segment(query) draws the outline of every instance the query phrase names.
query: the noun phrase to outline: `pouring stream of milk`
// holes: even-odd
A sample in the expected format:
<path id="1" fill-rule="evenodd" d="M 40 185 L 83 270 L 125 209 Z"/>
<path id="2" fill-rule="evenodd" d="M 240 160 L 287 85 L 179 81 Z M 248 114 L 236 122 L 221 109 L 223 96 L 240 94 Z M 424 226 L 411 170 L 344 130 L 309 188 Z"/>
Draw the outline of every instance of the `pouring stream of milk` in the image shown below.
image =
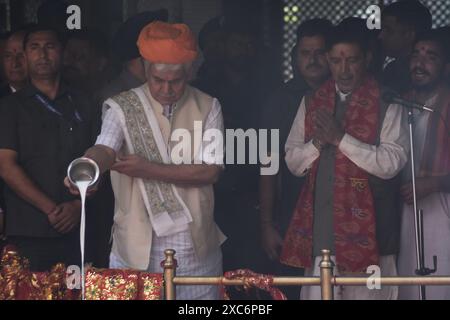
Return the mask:
<path id="1" fill-rule="evenodd" d="M 85 270 L 84 263 L 85 253 L 84 255 L 85 249 L 85 203 L 87 190 L 92 180 L 83 180 L 75 182 L 77 187 L 78 187 L 81 198 L 82 211 L 81 215 L 80 234 L 81 261 L 81 274 L 82 278 L 81 280 L 82 296 L 82 300 L 85 300 Z"/>

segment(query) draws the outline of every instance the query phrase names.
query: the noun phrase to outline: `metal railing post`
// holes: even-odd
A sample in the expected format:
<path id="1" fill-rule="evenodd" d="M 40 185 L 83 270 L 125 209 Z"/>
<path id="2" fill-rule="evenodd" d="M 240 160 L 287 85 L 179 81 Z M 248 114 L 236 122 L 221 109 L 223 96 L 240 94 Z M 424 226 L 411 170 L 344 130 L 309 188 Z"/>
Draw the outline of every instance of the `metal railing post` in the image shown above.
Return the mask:
<path id="1" fill-rule="evenodd" d="M 320 263 L 320 278 L 321 288 L 322 300 L 333 300 L 334 298 L 333 285 L 332 281 L 333 275 L 334 264 L 330 256 L 330 250 L 322 250 L 322 259 Z"/>
<path id="2" fill-rule="evenodd" d="M 169 250 L 165 250 L 165 257 L 166 257 L 163 263 L 164 273 L 164 277 L 165 299 L 168 300 L 175 300 L 176 298 L 176 294 L 174 282 L 173 280 L 175 276 L 176 272 L 176 262 L 174 258 L 176 252 L 171 249 L 167 249 Z"/>

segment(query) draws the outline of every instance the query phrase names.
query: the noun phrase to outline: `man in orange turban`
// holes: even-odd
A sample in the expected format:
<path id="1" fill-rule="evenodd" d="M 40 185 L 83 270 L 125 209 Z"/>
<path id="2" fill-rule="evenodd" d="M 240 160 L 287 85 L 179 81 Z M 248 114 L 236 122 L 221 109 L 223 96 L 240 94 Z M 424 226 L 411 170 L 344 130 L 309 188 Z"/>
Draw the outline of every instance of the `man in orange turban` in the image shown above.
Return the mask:
<path id="1" fill-rule="evenodd" d="M 198 276 L 218 276 L 223 275 L 221 245 L 226 239 L 214 221 L 214 200 L 213 185 L 217 180 L 223 167 L 223 120 L 220 104 L 216 99 L 188 85 L 192 70 L 192 65 L 197 56 L 197 48 L 194 35 L 186 25 L 153 22 L 142 30 L 137 43 L 146 68 L 147 83 L 105 101 L 102 129 L 95 146 L 88 150 L 85 156 L 97 162 L 102 173 L 111 168 L 111 178 L 116 200 L 113 234 L 113 244 L 110 260 L 110 268 L 145 270 L 158 273 L 162 271 L 160 264 L 164 259 L 164 249 L 175 249 L 178 263 L 177 275 Z M 178 299 L 194 300 L 199 299 L 220 299 L 217 286 L 179 286 L 176 293 Z M 198 140 L 207 130 L 214 135 L 213 143 Z"/>
<path id="2" fill-rule="evenodd" d="M 173 24 L 158 21 L 148 24 L 141 32 L 137 44 L 141 55 L 145 60 L 156 63 L 181 64 L 192 62 L 198 57 L 197 44 L 194 35 L 187 25 L 183 24 Z"/>
<path id="3" fill-rule="evenodd" d="M 141 55 L 145 62 L 148 84 L 152 97 L 163 106 L 165 114 L 169 114 L 176 103 L 186 91 L 186 87 L 192 75 L 192 64 L 198 55 L 196 39 L 194 35 L 187 25 L 183 24 L 172 24 L 158 21 L 154 21 L 143 28 L 139 36 L 137 44 Z M 156 80 L 165 80 L 165 83 L 161 82 Z"/>

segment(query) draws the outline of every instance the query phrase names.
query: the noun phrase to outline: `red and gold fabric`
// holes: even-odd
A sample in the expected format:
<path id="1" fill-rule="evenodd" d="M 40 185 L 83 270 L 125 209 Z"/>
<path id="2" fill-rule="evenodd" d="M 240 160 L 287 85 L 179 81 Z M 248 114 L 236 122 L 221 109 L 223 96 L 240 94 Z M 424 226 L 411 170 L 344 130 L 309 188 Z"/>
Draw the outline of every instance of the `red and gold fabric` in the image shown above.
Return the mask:
<path id="1" fill-rule="evenodd" d="M 88 269 L 86 277 L 86 300 L 160 300 L 163 296 L 163 278 L 162 274 L 151 274 L 143 272 L 124 270 L 92 269 Z"/>
<path id="2" fill-rule="evenodd" d="M 287 300 L 287 298 L 281 290 L 273 286 L 273 275 L 268 275 L 258 274 L 250 270 L 244 269 L 238 269 L 240 270 L 226 272 L 223 277 L 228 280 L 234 280 L 238 279 L 242 280 L 244 284 L 243 289 L 248 292 L 252 288 L 256 288 L 268 292 L 274 300 Z M 230 299 L 224 286 L 222 284 L 221 289 L 222 295 L 224 300 L 230 300 Z"/>
<path id="3" fill-rule="evenodd" d="M 50 272 L 40 273 L 32 273 L 29 269 L 29 264 L 27 259 L 21 257 L 15 249 L 11 247 L 6 247 L 3 252 L 0 267 L 0 300 L 77 300 L 81 299 L 80 290 L 69 290 L 66 283 L 67 275 L 66 267 L 62 264 L 56 265 Z M 163 289 L 164 283 L 162 274 L 153 274 L 129 270 L 113 270 L 88 268 L 86 276 L 86 300 L 159 300 L 163 298 Z"/>
<path id="4" fill-rule="evenodd" d="M 355 273 L 364 272 L 368 266 L 378 264 L 379 257 L 376 236 L 375 212 L 373 198 L 369 184 L 369 174 L 358 167 L 337 148 L 335 162 L 335 171 L 333 214 L 336 263 L 340 272 Z M 286 235 L 280 259 L 282 263 L 296 267 L 311 268 L 313 259 L 313 226 L 315 185 L 319 162 L 317 158 L 308 174 L 306 183 L 302 190 L 292 219 Z M 366 78 L 362 85 L 353 92 L 345 114 L 343 126 L 346 133 L 365 143 L 375 145 L 377 138 L 380 118 L 380 91 L 377 83 L 371 78 Z M 305 122 L 305 141 L 310 141 L 313 137 L 313 113 L 319 109 L 324 109 L 333 114 L 335 113 L 336 88 L 334 80 L 329 80 L 312 96 L 307 107 Z"/>
<path id="5" fill-rule="evenodd" d="M 52 268 L 51 272 L 45 273 L 32 273 L 29 269 L 29 262 L 24 258 L 20 257 L 16 250 L 11 245 L 4 248 L 0 266 L 0 300 L 73 300 L 79 298 L 79 292 L 75 291 L 67 290 L 66 283 L 66 269 L 63 264 L 59 264 Z"/>

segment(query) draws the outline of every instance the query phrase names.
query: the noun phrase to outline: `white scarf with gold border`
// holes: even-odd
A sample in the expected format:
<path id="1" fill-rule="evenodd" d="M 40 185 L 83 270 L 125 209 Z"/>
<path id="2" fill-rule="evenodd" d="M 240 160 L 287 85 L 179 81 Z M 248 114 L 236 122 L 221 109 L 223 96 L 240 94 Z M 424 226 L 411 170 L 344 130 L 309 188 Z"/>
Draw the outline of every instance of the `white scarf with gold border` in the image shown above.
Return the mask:
<path id="1" fill-rule="evenodd" d="M 141 88 L 136 88 L 110 99 L 105 103 L 105 107 L 109 107 L 117 114 L 124 133 L 128 154 L 135 154 L 155 163 L 170 164 L 171 160 L 164 142 L 159 125 L 150 102 Z M 188 208 L 179 195 L 174 185 L 159 181 L 137 178 L 142 197 L 150 219 L 153 228 L 158 236 L 165 236 L 173 234 L 186 229 L 186 225 L 192 222 L 192 217 Z"/>

